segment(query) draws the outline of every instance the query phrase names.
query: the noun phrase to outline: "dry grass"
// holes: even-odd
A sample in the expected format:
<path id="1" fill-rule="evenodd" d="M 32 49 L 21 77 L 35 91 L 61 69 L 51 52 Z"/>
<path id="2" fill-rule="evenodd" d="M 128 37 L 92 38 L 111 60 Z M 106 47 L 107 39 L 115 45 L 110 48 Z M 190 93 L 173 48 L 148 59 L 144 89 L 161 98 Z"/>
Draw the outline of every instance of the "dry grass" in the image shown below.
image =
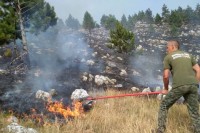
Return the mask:
<path id="1" fill-rule="evenodd" d="M 140 97 L 123 97 L 125 98 L 108 99 L 102 100 L 98 100 L 94 106 L 94 108 L 88 112 L 84 113 L 84 115 L 80 117 L 74 119 L 61 126 L 58 122 L 52 125 L 39 127 L 34 125 L 32 122 L 23 122 L 19 123 L 25 126 L 32 127 L 41 133 L 151 133 L 151 129 L 155 129 L 157 122 L 157 115 L 159 107 L 160 101 L 154 98 Z M 187 110 L 186 106 L 181 104 L 176 104 L 169 110 L 167 128 L 167 133 L 191 133 L 191 124 L 189 116 Z M 1 127 L 5 127 L 7 123 L 6 122 L 5 115 L 1 113 L 0 117 L 0 121 Z M 104 95 L 117 95 L 123 92 L 109 90 Z"/>

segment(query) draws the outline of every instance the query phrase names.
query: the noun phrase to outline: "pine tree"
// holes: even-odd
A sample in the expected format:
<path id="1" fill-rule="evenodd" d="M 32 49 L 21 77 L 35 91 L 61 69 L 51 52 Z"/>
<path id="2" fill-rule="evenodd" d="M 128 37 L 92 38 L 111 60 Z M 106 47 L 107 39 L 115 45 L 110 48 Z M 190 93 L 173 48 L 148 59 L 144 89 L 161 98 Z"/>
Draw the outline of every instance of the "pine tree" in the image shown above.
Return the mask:
<path id="1" fill-rule="evenodd" d="M 155 24 L 161 24 L 162 19 L 160 15 L 157 13 L 155 19 Z"/>
<path id="2" fill-rule="evenodd" d="M 137 20 L 140 21 L 145 21 L 145 15 L 144 11 L 139 11 L 137 16 Z"/>
<path id="3" fill-rule="evenodd" d="M 167 6 L 164 4 L 162 8 L 162 18 L 163 22 L 168 23 L 168 17 L 169 19 L 170 12 Z"/>
<path id="4" fill-rule="evenodd" d="M 169 25 L 173 26 L 172 25 L 175 27 L 180 28 L 181 27 L 183 22 L 182 21 L 181 14 L 175 10 L 173 11 L 172 11 L 170 16 L 169 19 Z"/>
<path id="5" fill-rule="evenodd" d="M 90 34 L 91 32 L 91 30 L 95 27 L 95 23 L 92 17 L 89 12 L 86 11 L 84 15 L 83 24 L 83 28 L 89 30 Z"/>
<path id="6" fill-rule="evenodd" d="M 194 10 L 189 6 L 188 5 L 185 11 L 186 19 L 185 23 L 193 23 L 194 19 L 195 21 L 195 17 Z"/>
<path id="7" fill-rule="evenodd" d="M 107 19 L 109 19 L 107 18 L 109 17 L 104 14 L 101 18 L 100 22 L 101 26 L 105 27 Z"/>
<path id="8" fill-rule="evenodd" d="M 73 15 L 70 14 L 67 19 L 66 22 L 65 22 L 67 27 L 72 29 L 76 30 L 80 28 L 80 24 L 77 18 L 76 20 L 74 17 L 71 16 Z"/>
<path id="9" fill-rule="evenodd" d="M 153 19 L 152 12 L 149 7 L 145 12 L 145 21 L 148 23 L 153 23 Z"/>
<path id="10" fill-rule="evenodd" d="M 56 14 L 54 11 L 54 7 L 52 7 L 49 5 L 50 4 L 43 1 L 45 0 L 37 0 L 35 1 L 40 2 L 36 6 L 37 11 L 33 10 L 33 12 L 30 17 L 29 15 L 30 22 L 29 20 L 29 22 L 31 30 L 33 33 L 37 34 L 41 31 L 43 31 L 43 32 L 47 30 L 49 28 L 47 27 L 53 26 L 57 23 L 57 19 Z M 33 7 L 32 5 L 29 9 Z M 23 17 L 27 17 L 29 16 L 23 16 Z M 22 12 L 23 14 L 23 11 Z"/>
<path id="11" fill-rule="evenodd" d="M 127 30 L 128 28 L 127 19 L 125 15 L 123 14 L 122 18 L 121 19 L 121 23 Z"/>
<path id="12" fill-rule="evenodd" d="M 0 45 L 4 45 L 5 43 L 9 43 L 14 37 L 15 39 L 16 33 L 15 29 L 16 27 L 16 17 L 14 11 L 14 9 L 9 7 L 5 2 L 0 2 Z"/>
<path id="13" fill-rule="evenodd" d="M 116 26 L 116 24 L 117 20 L 115 16 L 110 14 L 108 17 L 108 18 L 106 22 L 105 28 L 111 30 L 115 28 Z"/>
<path id="14" fill-rule="evenodd" d="M 110 44 L 111 42 L 114 46 L 114 48 L 116 48 L 118 52 L 122 53 L 123 52 L 130 52 L 133 48 L 134 50 L 134 34 L 131 32 L 127 30 L 123 27 L 121 23 L 117 22 L 116 24 L 116 28 L 114 30 L 110 30 Z"/>
<path id="15" fill-rule="evenodd" d="M 198 24 L 200 24 L 200 4 L 197 4 L 196 7 L 195 12 L 194 10 L 195 16 L 195 22 Z"/>

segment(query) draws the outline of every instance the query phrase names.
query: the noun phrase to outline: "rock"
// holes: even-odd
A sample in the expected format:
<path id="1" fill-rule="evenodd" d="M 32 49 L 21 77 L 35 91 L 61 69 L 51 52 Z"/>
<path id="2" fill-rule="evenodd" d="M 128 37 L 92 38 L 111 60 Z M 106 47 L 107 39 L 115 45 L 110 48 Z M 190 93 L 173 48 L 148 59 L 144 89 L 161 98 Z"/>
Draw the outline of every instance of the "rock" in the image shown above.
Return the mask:
<path id="1" fill-rule="evenodd" d="M 6 70 L 0 69 L 0 74 L 6 74 L 8 72 Z"/>
<path id="2" fill-rule="evenodd" d="M 17 123 L 18 121 L 18 119 L 14 116 L 10 116 L 7 120 L 7 122 L 12 123 Z"/>
<path id="3" fill-rule="evenodd" d="M 166 44 L 168 42 L 164 40 L 160 40 L 161 45 L 162 44 Z"/>
<path id="4" fill-rule="evenodd" d="M 109 79 L 108 77 L 100 75 L 96 75 L 95 78 L 95 82 L 97 85 L 101 85 L 106 84 L 106 85 L 110 83 L 111 84 L 115 84 L 116 83 L 116 79 Z"/>
<path id="5" fill-rule="evenodd" d="M 94 58 L 97 54 L 97 52 L 94 52 L 92 55 Z"/>
<path id="6" fill-rule="evenodd" d="M 133 75 L 138 76 L 140 76 L 140 73 L 133 69 Z"/>
<path id="7" fill-rule="evenodd" d="M 127 76 L 127 73 L 123 68 L 120 73 L 120 76 Z"/>
<path id="8" fill-rule="evenodd" d="M 105 72 L 107 73 L 111 73 L 111 67 L 107 66 L 106 67 Z"/>
<path id="9" fill-rule="evenodd" d="M 26 128 L 22 126 L 17 123 L 14 122 L 12 123 L 5 128 L 4 130 L 9 132 L 10 133 L 39 133 L 34 129 L 30 128 Z"/>
<path id="10" fill-rule="evenodd" d="M 117 57 L 118 60 L 122 61 L 123 59 L 121 57 Z"/>
<path id="11" fill-rule="evenodd" d="M 119 88 L 122 88 L 124 86 L 122 84 L 118 84 L 113 87 Z"/>
<path id="12" fill-rule="evenodd" d="M 89 81 L 92 81 L 94 77 L 93 75 L 89 74 Z"/>
<path id="13" fill-rule="evenodd" d="M 116 66 L 115 62 L 108 61 L 107 63 L 109 67 L 116 67 Z"/>
<path id="14" fill-rule="evenodd" d="M 95 78 L 95 83 L 98 85 L 102 85 L 104 83 L 105 77 L 104 76 L 96 75 Z"/>
<path id="15" fill-rule="evenodd" d="M 24 83 L 20 80 L 15 81 L 20 84 L 22 83 Z"/>
<path id="16" fill-rule="evenodd" d="M 88 78 L 86 76 L 82 76 L 82 80 L 85 81 L 87 81 Z"/>
<path id="17" fill-rule="evenodd" d="M 141 51 L 143 49 L 142 45 L 138 45 L 140 46 L 137 46 L 136 51 Z M 141 40 L 141 42 L 142 42 L 142 41 Z"/>
<path id="18" fill-rule="evenodd" d="M 134 92 L 139 92 L 140 90 L 140 89 L 136 87 L 133 87 L 130 89 Z"/>
<path id="19" fill-rule="evenodd" d="M 87 63 L 89 65 L 94 65 L 95 62 L 92 60 L 87 60 L 86 64 Z"/>
<path id="20" fill-rule="evenodd" d="M 38 77 L 41 75 L 41 70 L 39 69 L 37 70 L 36 71 L 34 74 L 37 78 Z"/>
<path id="21" fill-rule="evenodd" d="M 150 88 L 148 87 L 149 88 L 144 88 L 142 92 L 143 93 L 151 92 Z"/>
<path id="22" fill-rule="evenodd" d="M 55 89 L 51 89 L 49 92 L 50 95 L 53 96 L 57 95 L 57 93 Z"/>
<path id="23" fill-rule="evenodd" d="M 103 56 L 100 58 L 104 59 L 107 59 L 107 56 Z"/>
<path id="24" fill-rule="evenodd" d="M 48 101 L 52 99 L 52 97 L 50 93 L 40 90 L 39 89 L 36 93 L 36 97 L 37 99 L 41 99 L 45 101 Z"/>
<path id="25" fill-rule="evenodd" d="M 112 84 L 114 84 L 118 81 L 115 79 L 111 79 L 110 82 Z"/>
<path id="26" fill-rule="evenodd" d="M 88 97 L 89 95 L 86 90 L 82 89 L 76 89 L 76 90 L 72 92 L 71 99 L 73 100 L 77 100 Z"/>

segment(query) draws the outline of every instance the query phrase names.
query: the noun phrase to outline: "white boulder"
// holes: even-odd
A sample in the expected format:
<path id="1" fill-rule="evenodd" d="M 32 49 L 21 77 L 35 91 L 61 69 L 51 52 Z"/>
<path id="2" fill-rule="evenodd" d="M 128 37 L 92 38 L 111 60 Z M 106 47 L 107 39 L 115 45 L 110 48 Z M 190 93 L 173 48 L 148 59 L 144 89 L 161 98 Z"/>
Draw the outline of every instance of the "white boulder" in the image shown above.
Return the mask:
<path id="1" fill-rule="evenodd" d="M 89 74 L 89 81 L 92 81 L 94 77 L 92 74 Z"/>
<path id="2" fill-rule="evenodd" d="M 120 76 L 127 76 L 127 73 L 123 68 L 120 73 Z"/>
<path id="3" fill-rule="evenodd" d="M 52 97 L 50 93 L 40 90 L 39 89 L 36 93 L 36 97 L 37 99 L 41 99 L 45 101 L 48 101 L 52 99 Z"/>
<path id="4" fill-rule="evenodd" d="M 118 84 L 113 87 L 117 88 L 122 88 L 124 86 L 122 84 Z"/>
<path id="5" fill-rule="evenodd" d="M 83 75 L 82 78 L 83 81 L 87 81 L 88 78 L 87 77 Z"/>
<path id="6" fill-rule="evenodd" d="M 123 59 L 121 57 L 117 57 L 118 60 L 122 61 Z"/>
<path id="7" fill-rule="evenodd" d="M 100 75 L 96 75 L 95 78 L 95 83 L 98 85 L 102 85 L 104 83 L 105 77 Z"/>
<path id="8" fill-rule="evenodd" d="M 111 79 L 106 76 L 98 75 L 96 75 L 95 78 L 95 82 L 98 86 L 101 85 L 106 84 L 106 85 L 110 83 L 111 84 L 115 84 L 116 83 L 116 79 Z"/>
<path id="9" fill-rule="evenodd" d="M 14 116 L 10 116 L 7 120 L 7 122 L 12 123 L 14 122 L 15 123 L 19 122 L 18 121 L 18 119 Z"/>
<path id="10" fill-rule="evenodd" d="M 12 123 L 5 128 L 5 131 L 8 131 L 10 133 L 39 133 L 34 129 L 30 128 L 26 128 L 22 126 L 17 123 L 14 122 Z"/>
<path id="11" fill-rule="evenodd" d="M 150 88 L 148 87 L 149 88 L 144 88 L 142 92 L 143 93 L 151 92 Z"/>
<path id="12" fill-rule="evenodd" d="M 87 60 L 86 64 L 87 62 L 87 65 L 94 65 L 96 63 L 92 60 Z"/>
<path id="13" fill-rule="evenodd" d="M 132 87 L 131 89 L 133 92 L 137 92 L 141 90 L 140 89 L 136 87 Z"/>
<path id="14" fill-rule="evenodd" d="M 76 89 L 76 90 L 72 92 L 71 99 L 73 100 L 77 100 L 83 98 L 90 96 L 89 95 L 86 90 L 82 89 Z"/>

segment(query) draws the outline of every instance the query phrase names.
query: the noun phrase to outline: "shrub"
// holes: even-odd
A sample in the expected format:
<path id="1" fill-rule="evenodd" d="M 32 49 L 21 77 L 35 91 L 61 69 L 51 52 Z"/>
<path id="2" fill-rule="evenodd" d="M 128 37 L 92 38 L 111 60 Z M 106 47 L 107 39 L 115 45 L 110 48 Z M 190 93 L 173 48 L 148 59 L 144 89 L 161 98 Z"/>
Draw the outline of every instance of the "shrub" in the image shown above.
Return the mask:
<path id="1" fill-rule="evenodd" d="M 134 47 L 134 39 L 135 41 L 134 35 L 133 33 L 127 30 L 123 27 L 121 23 L 117 22 L 116 27 L 115 29 L 110 31 L 110 38 L 109 42 L 115 45 L 114 46 L 116 49 L 117 47 L 118 52 L 122 53 L 123 52 L 130 52 Z"/>
<path id="2" fill-rule="evenodd" d="M 12 56 L 12 52 L 10 48 L 7 48 L 4 53 L 4 56 L 7 57 L 11 57 Z"/>

